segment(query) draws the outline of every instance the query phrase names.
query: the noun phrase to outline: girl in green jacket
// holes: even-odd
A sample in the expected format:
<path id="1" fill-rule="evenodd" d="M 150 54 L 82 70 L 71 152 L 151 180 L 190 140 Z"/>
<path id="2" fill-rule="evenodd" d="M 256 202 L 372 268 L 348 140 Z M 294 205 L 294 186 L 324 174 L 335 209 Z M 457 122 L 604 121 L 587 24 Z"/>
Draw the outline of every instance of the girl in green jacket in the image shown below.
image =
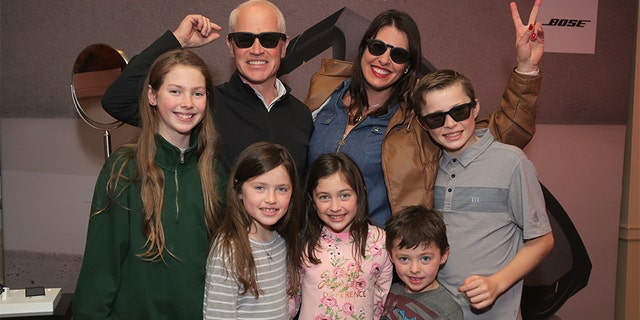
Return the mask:
<path id="1" fill-rule="evenodd" d="M 208 107 L 208 95 L 212 88 L 211 76 L 203 60 L 188 50 L 179 49 L 163 54 L 154 62 L 146 79 L 140 100 L 139 113 L 142 126 L 137 142 L 123 146 L 108 158 L 97 180 L 92 203 L 84 258 L 74 297 L 74 319 L 201 319 L 205 277 L 205 267 L 210 239 L 218 225 L 219 187 L 221 182 L 216 169 L 215 146 L 218 138 L 214 128 L 212 109 Z"/>

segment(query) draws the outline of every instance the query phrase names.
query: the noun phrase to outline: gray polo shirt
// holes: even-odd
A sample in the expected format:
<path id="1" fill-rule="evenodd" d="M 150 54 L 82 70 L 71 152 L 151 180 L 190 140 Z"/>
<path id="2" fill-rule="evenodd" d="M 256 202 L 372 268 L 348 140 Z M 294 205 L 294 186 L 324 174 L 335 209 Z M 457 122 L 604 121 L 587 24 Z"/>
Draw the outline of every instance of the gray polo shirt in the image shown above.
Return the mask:
<path id="1" fill-rule="evenodd" d="M 479 129 L 474 134 L 481 138 L 456 158 L 444 151 L 439 163 L 440 167 L 436 180 L 434 192 L 434 207 L 442 212 L 446 223 L 450 250 L 448 261 L 439 274 L 438 279 L 442 285 L 455 295 L 465 314 L 465 319 L 516 319 L 518 315 L 523 281 L 516 283 L 513 287 L 498 298 L 490 310 L 478 315 L 471 312 L 468 302 L 457 292 L 457 288 L 463 284 L 464 279 L 473 274 L 485 276 L 490 275 L 500 270 L 512 260 L 523 244 L 523 240 L 539 237 L 551 232 L 542 191 L 533 165 L 519 148 L 495 141 L 488 129 Z"/>

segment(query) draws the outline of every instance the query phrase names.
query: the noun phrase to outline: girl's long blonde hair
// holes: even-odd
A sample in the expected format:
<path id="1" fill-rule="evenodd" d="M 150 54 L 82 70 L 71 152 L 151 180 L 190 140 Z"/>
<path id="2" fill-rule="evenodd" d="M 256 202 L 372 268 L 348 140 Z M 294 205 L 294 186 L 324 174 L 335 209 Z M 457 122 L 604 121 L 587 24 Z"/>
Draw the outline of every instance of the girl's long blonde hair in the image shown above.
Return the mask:
<path id="1" fill-rule="evenodd" d="M 200 174 L 204 201 L 204 212 L 206 227 L 210 238 L 219 224 L 216 214 L 220 203 L 217 187 L 219 182 L 215 171 L 218 136 L 214 126 L 210 95 L 214 91 L 210 73 L 205 63 L 199 56 L 188 50 L 182 49 L 176 49 L 165 53 L 158 57 L 152 66 L 146 79 L 140 99 L 139 108 L 141 128 L 137 141 L 128 145 L 130 152 L 122 152 L 114 162 L 107 185 L 107 192 L 109 200 L 107 207 L 113 204 L 118 194 L 122 192 L 133 183 L 141 183 L 142 218 L 143 232 L 147 239 L 144 253 L 138 255 L 143 259 L 152 261 L 163 260 L 165 252 L 172 254 L 166 247 L 162 222 L 162 212 L 165 176 L 161 168 L 155 163 L 156 149 L 156 136 L 158 132 L 160 118 L 157 107 L 149 105 L 148 94 L 149 87 L 155 91 L 159 90 L 169 72 L 176 66 L 186 66 L 198 69 L 205 78 L 207 94 L 207 102 L 205 114 L 202 120 L 190 133 L 197 136 L 198 169 Z M 137 171 L 134 176 L 126 176 L 123 170 L 132 159 L 136 162 Z M 99 214 L 107 208 L 103 208 L 93 214 Z"/>

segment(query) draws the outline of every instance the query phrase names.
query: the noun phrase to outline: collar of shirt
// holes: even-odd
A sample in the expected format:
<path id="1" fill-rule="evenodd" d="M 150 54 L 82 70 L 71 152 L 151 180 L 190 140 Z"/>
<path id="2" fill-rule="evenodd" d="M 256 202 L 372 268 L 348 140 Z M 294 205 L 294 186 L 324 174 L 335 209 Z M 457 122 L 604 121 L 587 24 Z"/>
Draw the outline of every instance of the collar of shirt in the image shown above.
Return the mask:
<path id="1" fill-rule="evenodd" d="M 256 95 L 263 103 L 268 112 L 269 111 L 270 111 L 274 104 L 280 100 L 287 92 L 287 90 L 283 83 L 277 78 L 275 80 L 275 87 L 277 95 L 276 96 L 274 100 L 269 104 L 266 103 L 266 101 L 261 93 L 256 90 L 252 88 L 254 91 Z M 246 83 L 244 80 L 242 82 Z"/>
<path id="2" fill-rule="evenodd" d="M 474 131 L 474 135 L 481 138 L 461 154 L 456 157 L 454 157 L 446 151 L 444 149 L 440 161 L 440 165 L 449 165 L 454 159 L 460 163 L 464 167 L 466 167 L 472 162 L 488 148 L 492 143 L 495 140 L 488 128 L 482 128 Z"/>

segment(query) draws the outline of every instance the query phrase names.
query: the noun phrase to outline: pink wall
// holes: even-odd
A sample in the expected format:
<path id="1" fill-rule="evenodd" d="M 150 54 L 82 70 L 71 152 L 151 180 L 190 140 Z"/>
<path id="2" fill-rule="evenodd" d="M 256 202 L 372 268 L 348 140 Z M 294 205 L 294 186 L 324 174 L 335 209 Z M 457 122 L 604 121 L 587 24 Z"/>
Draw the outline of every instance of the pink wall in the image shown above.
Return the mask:
<path id="1" fill-rule="evenodd" d="M 540 125 L 533 140 L 524 150 L 536 167 L 540 181 L 548 188 L 561 204 L 570 217 L 581 236 L 588 252 L 593 266 L 588 286 L 573 297 L 556 313 L 564 319 L 613 319 L 613 309 L 617 255 L 618 229 L 620 209 L 625 132 L 626 126 L 568 126 Z"/>

